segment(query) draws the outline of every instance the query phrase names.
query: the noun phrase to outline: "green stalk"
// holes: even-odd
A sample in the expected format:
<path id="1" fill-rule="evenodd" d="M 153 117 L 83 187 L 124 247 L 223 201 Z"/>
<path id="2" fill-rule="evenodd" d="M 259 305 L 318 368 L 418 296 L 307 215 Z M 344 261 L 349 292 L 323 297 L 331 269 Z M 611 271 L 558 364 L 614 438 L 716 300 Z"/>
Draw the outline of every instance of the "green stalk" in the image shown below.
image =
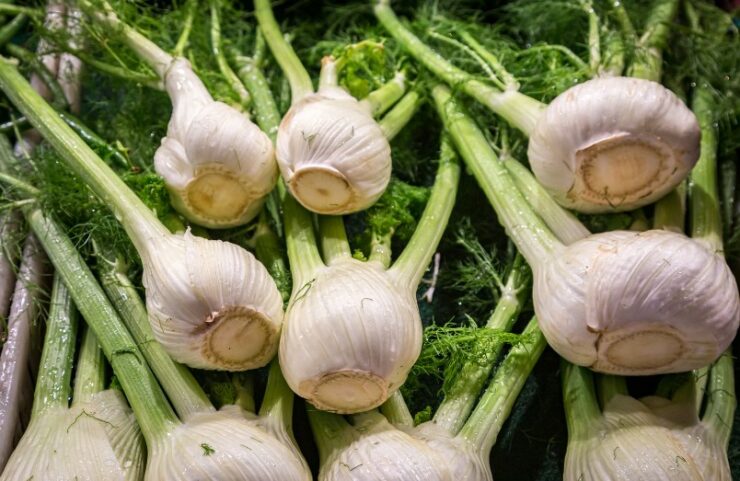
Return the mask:
<path id="1" fill-rule="evenodd" d="M 598 380 L 597 384 L 598 388 L 598 393 L 602 407 L 606 406 L 613 397 L 617 395 L 623 395 L 628 396 L 629 394 L 625 377 L 612 375 L 601 375 Z"/>
<path id="2" fill-rule="evenodd" d="M 25 24 L 28 19 L 28 15 L 24 13 L 19 13 L 9 22 L 6 23 L 0 30 L 0 46 L 4 45 L 10 41 L 20 30 Z"/>
<path id="3" fill-rule="evenodd" d="M 291 288 L 291 283 L 290 272 L 285 260 L 283 248 L 278 237 L 269 226 L 266 212 L 263 210 L 259 218 L 254 236 L 256 256 L 265 267 L 275 281 L 285 303 L 289 299 Z"/>
<path id="4" fill-rule="evenodd" d="M 496 78 L 500 78 L 501 85 L 502 90 L 519 90 L 519 81 L 511 74 L 506 69 L 496 56 L 479 43 L 469 32 L 464 30 L 458 33 L 463 41 L 488 64 L 495 74 Z"/>
<path id="5" fill-rule="evenodd" d="M 724 251 L 722 243 L 722 232 L 717 181 L 717 128 L 714 113 L 716 109 L 716 100 L 710 88 L 704 81 L 700 81 L 693 92 L 692 109 L 697 117 L 701 131 L 700 157 L 690 175 L 689 191 L 690 201 L 691 236 L 708 247 L 712 251 L 720 253 Z"/>
<path id="6" fill-rule="evenodd" d="M 240 56 L 235 59 L 239 77 L 246 87 L 251 95 L 256 120 L 261 129 L 267 134 L 274 143 L 276 139 L 277 132 L 281 118 L 280 114 L 268 84 L 261 70 L 254 59 L 246 57 Z"/>
<path id="7" fill-rule="evenodd" d="M 399 285 L 408 285 L 417 286 L 421 280 L 444 232 L 455 202 L 460 174 L 460 168 L 457 154 L 454 149 L 449 135 L 444 134 L 441 141 L 439 162 L 435 180 L 430 193 L 429 199 L 415 230 L 406 246 L 393 265 L 388 271 L 390 275 L 400 282 Z"/>
<path id="8" fill-rule="evenodd" d="M 386 270 L 390 266 L 392 258 L 391 243 L 392 234 L 390 233 L 381 236 L 374 232 L 371 239 L 370 252 L 368 257 L 368 261 L 380 263 Z"/>
<path id="9" fill-rule="evenodd" d="M 19 6 L 8 3 L 2 2 L 0 5 L 0 13 L 8 13 L 12 15 L 24 14 L 33 17 L 40 17 L 44 15 L 42 11 L 35 8 Z"/>
<path id="10" fill-rule="evenodd" d="M 504 342 L 497 342 L 492 348 L 487 358 L 488 362 L 484 366 L 476 360 L 470 360 L 464 363 L 459 373 L 449 388 L 445 390 L 444 397 L 433 417 L 434 423 L 454 435 L 460 432 L 474 407 L 475 403 L 497 360 L 504 346 Z M 521 308 L 521 303 L 518 294 L 528 276 L 521 256 L 517 255 L 512 268 L 502 289 L 500 299 L 483 329 L 487 329 L 508 332 L 512 329 Z"/>
<path id="11" fill-rule="evenodd" d="M 105 204 L 111 207 L 117 219 L 121 222 L 140 253 L 145 251 L 151 237 L 169 234 L 166 229 L 140 199 L 126 185 L 59 116 L 33 89 L 12 64 L 0 57 L 0 87 L 21 112 L 25 115 L 57 152 L 80 177 L 85 183 L 89 185 Z"/>
<path id="12" fill-rule="evenodd" d="M 381 413 L 387 418 L 389 422 L 395 426 L 413 427 L 414 423 L 414 420 L 399 389 L 393 393 L 380 407 Z"/>
<path id="13" fill-rule="evenodd" d="M 68 291 L 58 274 L 54 279 L 50 303 L 50 309 L 46 324 L 46 333 L 35 390 L 32 414 L 32 418 L 39 416 L 50 408 L 61 407 L 66 408 L 71 394 L 70 386 L 78 325 L 78 315 Z"/>
<path id="14" fill-rule="evenodd" d="M 254 379 L 252 373 L 247 372 L 232 373 L 231 380 L 236 392 L 235 404 L 239 406 L 244 410 L 251 413 L 255 413 L 254 384 Z"/>
<path id="15" fill-rule="evenodd" d="M 563 398 L 568 428 L 568 436 L 570 440 L 578 440 L 587 439 L 598 426 L 602 415 L 594 390 L 593 375 L 588 369 L 574 365 L 563 360 L 561 364 L 563 387 Z"/>
<path id="16" fill-rule="evenodd" d="M 147 38 L 120 20 L 112 8 L 107 2 L 103 1 L 103 11 L 98 10 L 92 3 L 91 0 L 80 0 L 79 5 L 90 17 L 94 21 L 103 27 L 110 29 L 120 35 L 128 46 L 145 62 L 151 67 L 160 78 L 164 78 L 166 72 L 173 60 L 173 57 Z"/>
<path id="17" fill-rule="evenodd" d="M 532 318 L 523 332 L 521 342 L 513 347 L 497 371 L 493 379 L 470 417 L 461 430 L 459 435 L 471 442 L 477 447 L 480 453 L 489 454 L 504 423 L 510 413 L 517 398 L 523 386 L 547 345 L 544 335 L 540 332 L 536 318 Z"/>
<path id="18" fill-rule="evenodd" d="M 187 11 L 180 35 L 173 51 L 173 56 L 178 57 L 182 56 L 185 49 L 188 44 L 196 9 L 197 5 L 197 0 L 187 0 Z"/>
<path id="19" fill-rule="evenodd" d="M 433 88 L 432 93 L 437 109 L 459 152 L 496 211 L 502 224 L 506 227 L 507 232 L 532 268 L 536 270 L 541 262 L 558 251 L 563 246 L 531 208 L 514 184 L 505 167 L 491 147 L 483 134 L 470 117 L 465 114 L 459 105 L 452 97 L 450 90 L 446 86 L 438 85 Z"/>
<path id="20" fill-rule="evenodd" d="M 59 110 L 64 110 L 68 108 L 67 100 L 63 90 L 56 77 L 56 72 L 51 72 L 37 56 L 37 54 L 14 44 L 10 44 L 6 48 L 11 54 L 20 60 L 27 63 L 35 74 L 39 76 L 51 93 L 52 97 L 50 101 L 55 108 Z"/>
<path id="21" fill-rule="evenodd" d="M 660 82 L 662 71 L 662 51 L 666 47 L 671 31 L 671 24 L 678 12 L 680 0 L 658 0 L 648 16 L 645 30 L 638 42 L 638 49 L 628 73 L 629 76 Z"/>
<path id="22" fill-rule="evenodd" d="M 216 59 L 220 72 L 231 88 L 238 96 L 242 107 L 246 108 L 250 103 L 250 96 L 248 91 L 234 72 L 229 65 L 227 61 L 221 46 L 220 6 L 220 0 L 211 0 L 210 4 L 211 14 L 211 38 L 212 52 Z"/>
<path id="23" fill-rule="evenodd" d="M 341 451 L 351 444 L 357 437 L 356 431 L 342 416 L 318 410 L 307 403 L 307 410 L 308 418 L 315 441 L 318 448 L 320 460 L 320 465 L 324 465 L 328 458 L 335 452 Z"/>
<path id="24" fill-rule="evenodd" d="M 636 45 L 638 41 L 637 38 L 637 33 L 622 1 L 617 0 L 612 1 L 613 12 L 620 27 L 623 36 L 629 45 Z"/>
<path id="25" fill-rule="evenodd" d="M 291 273 L 293 280 L 294 290 L 310 288 L 306 285 L 313 278 L 316 271 L 324 265 L 318 250 L 311 216 L 291 195 L 286 193 L 283 204 L 287 251 Z"/>
<path id="26" fill-rule="evenodd" d="M 653 227 L 655 229 L 664 229 L 684 233 L 684 221 L 686 206 L 686 182 L 684 181 L 655 204 Z"/>
<path id="27" fill-rule="evenodd" d="M 164 86 L 160 77 L 132 71 L 126 68 L 104 62 L 94 58 L 83 51 L 65 46 L 65 48 L 68 52 L 73 54 L 77 57 L 86 65 L 108 75 L 137 84 L 139 84 L 155 90 L 164 91 Z"/>
<path id="28" fill-rule="evenodd" d="M 96 337 L 93 331 L 88 327 L 84 333 L 77 362 L 74 385 L 73 404 L 89 402 L 93 395 L 103 390 L 105 382 L 105 367 L 103 354 L 100 348 Z"/>
<path id="29" fill-rule="evenodd" d="M 547 225 L 558 238 L 562 242 L 567 245 L 587 237 L 591 234 L 585 226 L 572 214 L 557 203 L 534 177 L 532 173 L 518 161 L 507 154 L 500 157 L 512 179 L 524 198 L 536 213 Z"/>
<path id="30" fill-rule="evenodd" d="M 292 435 L 292 416 L 294 400 L 294 395 L 283 376 L 280 367 L 277 357 L 270 364 L 267 384 L 261 406 L 260 405 L 259 416 L 271 419 Z"/>
<path id="31" fill-rule="evenodd" d="M 708 401 L 702 421 L 708 425 L 712 432 L 718 439 L 726 451 L 732 431 L 732 426 L 737 402 L 735 392 L 735 386 L 732 353 L 728 350 L 715 362 L 711 369 L 708 390 Z"/>
<path id="32" fill-rule="evenodd" d="M 422 100 L 418 92 L 412 91 L 404 95 L 398 103 L 378 122 L 381 129 L 385 136 L 389 141 L 393 139 L 411 119 L 421 104 Z"/>
<path id="33" fill-rule="evenodd" d="M 593 7 L 593 2 L 590 0 L 580 0 L 581 6 L 588 18 L 589 26 L 588 42 L 589 52 L 589 63 L 591 75 L 596 75 L 601 67 L 601 55 L 600 32 L 600 19 Z"/>
<path id="34" fill-rule="evenodd" d="M 112 255 L 108 256 L 98 249 L 97 256 L 97 269 L 101 285 L 107 296 L 141 351 L 147 363 L 153 371 L 176 411 L 181 419 L 186 419 L 193 413 L 213 411 L 213 405 L 190 371 L 185 367 L 173 361 L 156 340 L 149 321 L 147 312 L 138 292 L 126 274 L 124 263 Z"/>
<path id="35" fill-rule="evenodd" d="M 417 37 L 402 25 L 390 7 L 389 0 L 379 0 L 374 7 L 375 15 L 388 32 L 414 57 L 437 76 L 445 82 L 458 88 L 471 96 L 527 135 L 531 133 L 545 105 L 538 101 L 513 90 L 501 91 L 476 79 L 471 75 L 454 66 L 426 45 Z"/>
<path id="36" fill-rule="evenodd" d="M 345 229 L 343 216 L 329 216 L 323 215 L 319 217 L 319 223 L 322 253 L 326 263 L 330 264 L 340 259 L 351 258 L 351 252 Z"/>
<path id="37" fill-rule="evenodd" d="M 604 28 L 602 47 L 603 53 L 599 74 L 615 76 L 622 76 L 625 66 L 625 49 L 624 40 L 620 34 L 610 29 Z"/>
<path id="38" fill-rule="evenodd" d="M 275 59 L 290 83 L 292 102 L 294 104 L 307 95 L 313 93 L 313 87 L 311 79 L 308 73 L 293 49 L 285 39 L 279 27 L 272 11 L 270 0 L 254 0 L 255 14 L 261 31 Z"/>
<path id="39" fill-rule="evenodd" d="M 366 107 L 374 117 L 382 114 L 401 98 L 405 91 L 406 87 L 404 74 L 399 71 L 392 80 L 386 83 L 379 88 L 369 93 L 360 103 Z"/>
<path id="40" fill-rule="evenodd" d="M 470 46 L 470 40 L 477 43 L 473 38 L 473 37 L 468 34 L 468 41 L 464 43 L 429 29 L 427 33 L 431 37 L 461 50 L 470 56 L 481 68 L 486 74 L 488 78 L 496 87 L 502 91 L 506 89 L 506 85 L 504 83 L 497 75 L 489 64 L 480 54 L 480 50 L 476 50 Z M 494 55 L 494 60 L 497 60 Z M 486 51 L 484 48 L 482 51 Z"/>
<path id="41" fill-rule="evenodd" d="M 156 439 L 173 429 L 178 421 L 153 375 L 147 366 L 135 342 L 125 328 L 86 264 L 59 225 L 44 215 L 40 209 L 28 208 L 25 212 L 28 223 L 37 234 L 41 243 L 67 286 L 74 301 L 88 324 L 98 337 L 104 352 L 123 388 L 149 446 L 152 446 Z"/>

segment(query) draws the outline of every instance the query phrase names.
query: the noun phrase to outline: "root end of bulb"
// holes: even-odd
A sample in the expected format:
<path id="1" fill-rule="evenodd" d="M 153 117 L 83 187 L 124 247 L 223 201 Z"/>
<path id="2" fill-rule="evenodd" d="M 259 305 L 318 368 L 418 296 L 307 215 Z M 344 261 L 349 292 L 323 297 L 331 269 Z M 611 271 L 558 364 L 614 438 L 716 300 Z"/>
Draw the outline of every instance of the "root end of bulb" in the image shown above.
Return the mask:
<path id="1" fill-rule="evenodd" d="M 363 412 L 380 406 L 388 397 L 388 384 L 386 380 L 370 372 L 351 369 L 327 373 L 302 383 L 301 390 L 309 393 L 308 400 L 319 409 L 334 412 L 340 414 L 349 414 Z"/>
<path id="2" fill-rule="evenodd" d="M 296 170 L 289 183 L 290 191 L 302 205 L 311 211 L 321 214 L 337 215 L 351 212 L 354 202 L 354 191 L 344 174 L 332 168 L 324 166 L 307 166 Z"/>

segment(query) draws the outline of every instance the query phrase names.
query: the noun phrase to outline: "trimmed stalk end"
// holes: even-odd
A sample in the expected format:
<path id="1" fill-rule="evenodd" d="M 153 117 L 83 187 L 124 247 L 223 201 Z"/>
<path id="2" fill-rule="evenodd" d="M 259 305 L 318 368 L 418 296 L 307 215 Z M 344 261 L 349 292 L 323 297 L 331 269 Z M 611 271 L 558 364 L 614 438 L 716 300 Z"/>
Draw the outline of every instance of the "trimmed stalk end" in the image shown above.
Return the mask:
<path id="1" fill-rule="evenodd" d="M 338 215 L 357 211 L 356 200 L 356 194 L 354 189 L 343 173 L 331 166 L 317 165 L 310 165 L 296 170 L 288 183 L 289 188 L 294 197 L 305 207 L 313 212 L 328 215 Z"/>
<path id="2" fill-rule="evenodd" d="M 367 411 L 381 405 L 389 396 L 387 381 L 375 373 L 353 369 L 347 369 L 323 374 L 315 378 L 303 381 L 300 386 L 300 392 L 308 394 L 307 399 L 319 409 L 344 414 L 348 414 Z"/>

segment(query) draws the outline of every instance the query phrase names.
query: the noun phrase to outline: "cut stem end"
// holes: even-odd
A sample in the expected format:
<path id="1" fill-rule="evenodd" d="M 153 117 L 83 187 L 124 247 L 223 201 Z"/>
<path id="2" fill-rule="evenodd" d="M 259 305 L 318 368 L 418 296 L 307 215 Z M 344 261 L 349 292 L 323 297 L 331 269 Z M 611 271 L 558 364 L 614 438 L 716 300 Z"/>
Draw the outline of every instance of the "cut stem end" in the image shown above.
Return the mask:
<path id="1" fill-rule="evenodd" d="M 326 373 L 316 378 L 302 382 L 300 388 L 300 392 L 309 393 L 308 400 L 319 409 L 344 414 L 349 414 L 367 411 L 381 405 L 388 397 L 388 382 L 381 377 L 371 372 L 350 369 Z"/>

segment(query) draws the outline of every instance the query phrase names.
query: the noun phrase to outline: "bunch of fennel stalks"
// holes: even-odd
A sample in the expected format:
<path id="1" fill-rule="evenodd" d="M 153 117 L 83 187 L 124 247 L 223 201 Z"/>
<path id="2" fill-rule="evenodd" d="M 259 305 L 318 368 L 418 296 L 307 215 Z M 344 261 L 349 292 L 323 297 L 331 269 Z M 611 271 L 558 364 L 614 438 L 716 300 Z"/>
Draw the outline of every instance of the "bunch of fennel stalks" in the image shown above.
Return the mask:
<path id="1" fill-rule="evenodd" d="M 167 89 L 174 110 L 165 136 L 153 156 L 155 171 L 165 180 L 151 182 L 186 220 L 215 230 L 246 224 L 259 215 L 251 243 L 257 258 L 238 246 L 201 237 L 218 233 L 183 229 L 183 220 L 162 201 L 156 212 L 173 235 L 85 145 L 127 162 L 125 152 L 89 135 L 83 141 L 68 130 L 70 116 L 50 110 L 24 86 L 10 64 L 3 64 L 2 84 L 14 105 L 121 220 L 143 262 L 147 310 L 121 270 L 120 256 L 105 238 L 91 237 L 107 301 L 58 224 L 33 202 L 45 194 L 11 177 L 20 207 L 58 270 L 51 301 L 64 304 L 63 281 L 99 340 L 139 422 L 149 452 L 146 479 L 308 479 L 311 475 L 290 434 L 292 390 L 314 404 L 307 408 L 321 456 L 320 479 L 491 479 L 488 452 L 529 371 L 545 345 L 535 323 L 504 360 L 474 412 L 473 405 L 493 366 L 465 365 L 431 421 L 414 428 L 398 392 L 421 348 L 421 324 L 414 294 L 452 211 L 459 172 L 456 149 L 477 178 L 535 273 L 535 306 L 549 343 L 565 358 L 600 371 L 627 374 L 665 373 L 705 367 L 723 352 L 737 328 L 737 291 L 724 262 L 698 248 L 717 251 L 718 225 L 694 221 L 696 243 L 658 232 L 584 239 L 590 233 L 554 203 L 503 145 L 502 163 L 444 87 L 434 86 L 433 97 L 451 137 L 441 136 L 438 171 L 421 221 L 390 269 L 394 229 L 369 228 L 363 261 L 353 257 L 341 217 L 319 216 L 317 232 L 311 215 L 356 213 L 377 201 L 390 181 L 390 143 L 419 105 L 419 93 L 407 87 L 404 73 L 390 74 L 359 102 L 338 85 L 349 60 L 326 58 L 322 63 L 318 92 L 278 28 L 268 2 L 256 1 L 256 20 L 291 89 L 291 105 L 283 119 L 261 72 L 267 53 L 259 35 L 252 57 L 224 56 L 217 1 L 211 3 L 211 44 L 219 75 L 233 104 L 216 100 L 196 71 L 208 71 L 182 55 L 190 38 L 202 33 L 193 22 L 200 11 L 195 1 L 184 6 L 184 28 L 171 55 L 124 23 L 108 5 L 80 1 L 90 21 L 126 45 L 151 68 L 152 76 L 90 59 L 89 65 L 144 84 Z M 478 40 L 462 29 L 459 40 L 447 35 L 443 42 L 467 52 L 493 72 L 503 94 L 451 68 L 428 66 L 433 72 L 479 99 L 487 93 L 488 106 L 531 135 L 528 158 L 540 181 L 562 205 L 591 212 L 612 208 L 624 210 L 656 200 L 677 184 L 696 159 L 698 133 L 688 109 L 653 84 L 644 97 L 676 107 L 678 114 L 666 116 L 676 125 L 663 125 L 654 104 L 637 99 L 635 117 L 659 130 L 656 142 L 645 132 L 618 135 L 585 148 L 580 146 L 602 135 L 575 123 L 565 140 L 546 121 L 549 115 L 560 120 L 570 106 L 556 100 L 535 129 L 531 124 L 540 106 L 516 92 L 517 81 Z M 51 309 L 42 369 L 56 356 L 59 383 L 51 387 L 39 382 L 29 429 L 9 467 L 11 479 L 66 477 L 56 463 L 76 432 L 63 421 L 98 436 L 109 460 L 104 466 L 70 467 L 75 475 L 92 479 L 138 479 L 142 474 L 142 435 L 117 436 L 105 405 L 79 406 L 103 387 L 99 355 L 95 381 L 77 393 L 88 355 L 80 359 L 72 408 L 66 406 L 73 343 L 55 347 L 57 330 L 73 330 L 74 314 L 67 295 L 66 314 Z M 667 330 L 651 312 L 651 325 L 604 326 L 590 317 L 589 296 L 551 306 L 569 275 L 574 295 L 582 278 L 566 273 L 570 264 L 592 262 L 576 249 L 621 250 L 627 244 L 628 256 L 605 262 L 603 279 L 615 279 L 606 267 L 652 257 L 659 263 L 663 245 L 676 245 L 673 259 L 696 258 L 696 266 L 686 266 L 686 285 L 707 262 L 711 264 L 702 286 L 725 299 L 700 323 L 693 322 L 709 300 L 674 305 L 662 315 L 686 319 Z M 259 416 L 249 414 L 255 407 L 239 376 L 236 403 L 216 411 L 187 370 L 169 357 L 193 367 L 239 371 L 266 365 L 279 348 L 281 373 L 274 361 Z M 712 425 L 713 412 L 732 413 L 731 389 L 727 386 L 708 391 L 709 405 L 704 409 L 709 450 L 699 454 L 682 445 L 683 479 L 701 479 L 707 459 L 722 460 L 729 430 Z M 577 444 L 600 420 L 585 428 L 572 421 L 573 366 L 564 368 L 570 437 L 565 479 L 589 479 L 575 459 L 601 459 Z M 654 56 L 660 59 L 661 25 L 670 21 L 671 2 L 660 2 L 640 41 L 650 54 L 648 63 L 633 60 L 630 73 L 656 80 Z M 646 401 L 655 416 L 635 421 L 638 428 L 670 440 L 685 422 L 688 438 L 706 436 L 697 418 L 676 420 Z M 555 167 L 541 166 L 556 146 L 568 155 L 568 141 L 580 150 L 574 156 L 594 176 L 585 181 L 542 178 Z M 598 62 L 599 9 L 589 9 L 590 69 L 615 72 L 616 66 Z M 60 448 L 37 464 L 23 442 L 46 435 Z M 626 292 L 649 270 L 662 291 L 644 293 L 645 299 L 660 295 L 677 271 L 657 273 L 652 265 L 620 287 Z M 635 152 L 648 160 L 648 166 L 625 167 L 646 177 L 625 175 L 611 163 Z M 611 88 L 616 78 L 594 80 L 596 94 L 577 88 L 566 95 L 586 99 Z M 271 229 L 270 220 L 284 234 L 293 286 Z M 728 382 L 726 356 L 711 371 L 711 386 Z M 86 56 L 74 35 L 58 35 L 59 47 Z M 375 11 L 395 36 L 400 31 L 384 2 Z M 437 60 L 400 35 L 400 44 L 425 62 Z M 352 414 L 352 425 L 314 408 Z M 670 449 L 656 442 L 654 459 L 670 458 Z M 14 161 L 16 178 L 30 175 L 23 161 Z M 698 202 L 691 216 L 717 216 Z M 656 206 L 656 224 L 665 228 L 665 210 Z M 620 108 L 617 89 L 605 107 Z M 95 339 L 88 334 L 82 347 L 94 351 Z M 115 415 L 132 417 L 125 406 L 117 406 Z M 634 183 L 614 190 L 614 178 Z M 613 396 L 604 395 L 605 412 L 620 412 L 607 404 Z M 507 308 L 506 295 L 502 293 L 496 310 Z M 270 197 L 279 169 L 284 178 Z M 487 172 L 476 162 L 499 164 Z M 352 346 L 335 356 L 329 354 L 338 346 Z M 227 233 L 229 240 L 244 235 L 244 230 Z M 593 114 L 625 120 L 610 111 Z M 618 124 L 605 129 L 628 130 L 633 126 Z M 62 88 L 70 76 L 57 72 Z M 510 211 L 498 196 L 507 192 Z M 71 327 L 53 325 L 62 316 Z M 576 399 L 591 388 L 576 387 Z M 556 191 L 570 181 L 568 195 Z M 636 302 L 637 318 L 646 304 Z M 53 378 L 41 369 L 40 380 Z M 277 163 L 271 162 L 275 140 Z M 134 374 L 145 384 L 136 388 Z"/>

